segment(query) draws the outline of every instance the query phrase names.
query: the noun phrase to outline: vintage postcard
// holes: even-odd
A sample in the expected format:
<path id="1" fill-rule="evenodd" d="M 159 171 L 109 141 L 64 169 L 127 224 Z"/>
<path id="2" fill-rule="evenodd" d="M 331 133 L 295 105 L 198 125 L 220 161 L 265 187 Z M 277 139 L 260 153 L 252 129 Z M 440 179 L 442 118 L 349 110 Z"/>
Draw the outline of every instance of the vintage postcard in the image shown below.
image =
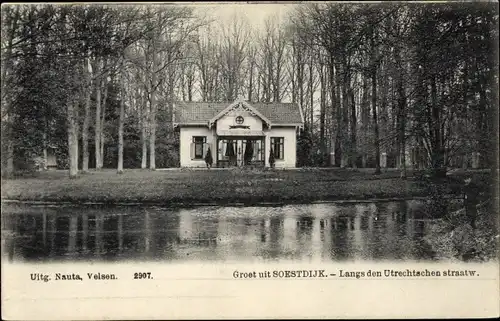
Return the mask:
<path id="1" fill-rule="evenodd" d="M 2 318 L 6 320 L 264 319 L 334 319 L 498 317 L 500 308 L 498 170 L 498 4 L 493 2 L 274 2 L 255 3 L 218 2 L 98 3 L 10 3 L 1 6 L 1 236 Z"/>

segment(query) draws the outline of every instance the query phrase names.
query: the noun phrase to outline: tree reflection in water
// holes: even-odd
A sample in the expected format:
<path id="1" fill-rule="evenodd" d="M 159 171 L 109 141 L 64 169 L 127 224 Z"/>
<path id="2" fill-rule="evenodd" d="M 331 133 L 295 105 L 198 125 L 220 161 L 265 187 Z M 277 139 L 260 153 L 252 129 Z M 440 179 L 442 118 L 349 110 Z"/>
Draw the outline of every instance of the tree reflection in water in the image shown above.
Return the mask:
<path id="1" fill-rule="evenodd" d="M 5 208 L 2 238 L 2 245 L 8 258 L 12 260 L 36 260 L 40 261 L 63 260 L 219 260 L 312 260 L 333 261 L 356 260 L 427 259 L 433 256 L 425 248 L 423 238 L 426 232 L 426 221 L 419 218 L 422 204 L 417 202 L 380 203 L 294 205 L 279 207 L 204 207 L 189 209 L 169 209 L 149 207 L 57 207 L 51 208 L 22 206 Z"/>

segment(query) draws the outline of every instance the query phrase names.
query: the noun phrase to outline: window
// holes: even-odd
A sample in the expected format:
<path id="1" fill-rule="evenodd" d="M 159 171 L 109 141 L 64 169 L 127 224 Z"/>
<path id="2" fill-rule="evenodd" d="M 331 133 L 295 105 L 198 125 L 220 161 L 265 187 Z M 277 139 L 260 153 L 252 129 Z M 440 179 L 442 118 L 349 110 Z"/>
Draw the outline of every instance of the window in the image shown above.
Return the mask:
<path id="1" fill-rule="evenodd" d="M 243 124 L 244 120 L 245 119 L 241 116 L 237 116 L 236 119 L 236 124 L 240 125 Z"/>
<path id="2" fill-rule="evenodd" d="M 282 137 L 271 137 L 271 147 L 274 154 L 274 158 L 277 160 L 283 159 L 284 157 L 284 138 Z"/>
<path id="3" fill-rule="evenodd" d="M 204 157 L 204 146 L 206 142 L 206 136 L 193 136 L 192 147 L 192 154 L 191 158 L 194 159 L 203 159 Z"/>

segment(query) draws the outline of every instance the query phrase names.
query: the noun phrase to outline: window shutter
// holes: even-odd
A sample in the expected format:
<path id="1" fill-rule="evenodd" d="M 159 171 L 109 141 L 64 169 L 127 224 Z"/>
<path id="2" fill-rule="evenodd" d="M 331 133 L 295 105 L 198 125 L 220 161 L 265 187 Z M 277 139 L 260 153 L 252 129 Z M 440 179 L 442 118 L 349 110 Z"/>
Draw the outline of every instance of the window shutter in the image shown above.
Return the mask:
<path id="1" fill-rule="evenodd" d="M 284 149 L 285 145 L 285 138 L 283 138 L 281 146 L 282 149 L 281 154 L 282 159 L 286 158 L 284 156 L 285 147 Z"/>
<path id="2" fill-rule="evenodd" d="M 192 161 L 195 157 L 195 144 L 196 143 L 192 142 L 190 148 L 190 157 Z"/>

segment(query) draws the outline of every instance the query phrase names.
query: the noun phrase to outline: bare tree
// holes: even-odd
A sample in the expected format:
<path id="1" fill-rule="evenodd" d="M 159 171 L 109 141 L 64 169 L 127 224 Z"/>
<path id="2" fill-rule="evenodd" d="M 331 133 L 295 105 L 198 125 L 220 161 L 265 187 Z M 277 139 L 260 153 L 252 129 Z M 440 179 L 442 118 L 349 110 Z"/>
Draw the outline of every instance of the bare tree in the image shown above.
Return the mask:
<path id="1" fill-rule="evenodd" d="M 212 35 L 217 32 L 213 25 L 207 25 L 198 29 L 198 36 L 196 42 L 196 64 L 199 76 L 199 82 L 202 100 L 207 101 L 214 100 L 215 96 L 215 87 L 214 85 L 216 80 L 219 76 L 219 62 L 217 57 L 219 48 L 218 39 Z"/>
<path id="2" fill-rule="evenodd" d="M 371 53 L 371 57 L 369 69 L 370 70 L 371 86 L 371 103 L 373 122 L 374 134 L 375 156 L 375 164 L 376 168 L 375 170 L 375 174 L 381 174 L 380 161 L 380 142 L 378 121 L 377 112 L 377 83 L 378 57 L 376 41 L 376 32 L 372 27 L 369 38 Z"/>
<path id="3" fill-rule="evenodd" d="M 223 38 L 220 49 L 222 66 L 221 64 L 221 84 L 225 91 L 224 100 L 229 101 L 234 100 L 238 94 L 242 93 L 244 89 L 243 72 L 244 63 L 247 57 L 247 53 L 250 34 L 250 29 L 246 20 L 236 15 L 234 15 L 229 26 L 222 29 Z"/>
<path id="4" fill-rule="evenodd" d="M 149 81 L 144 81 L 145 85 L 144 88 L 147 93 L 149 108 L 148 114 L 142 110 L 142 140 L 145 141 L 145 128 L 144 124 L 147 123 L 149 131 L 149 148 L 150 158 L 149 167 L 152 171 L 156 169 L 156 134 L 158 106 L 160 95 L 167 97 L 168 112 L 171 116 L 172 110 L 172 102 L 174 94 L 174 87 L 178 74 L 174 73 L 178 65 L 174 66 L 178 62 L 183 59 L 181 49 L 188 39 L 191 34 L 196 31 L 197 25 L 192 23 L 193 17 L 191 8 L 172 6 L 165 7 L 146 7 L 147 26 L 145 34 L 145 38 L 141 50 L 137 50 L 136 54 L 144 56 L 135 59 L 136 66 L 142 70 L 144 74 L 144 80 L 149 79 Z M 142 166 L 145 166 L 146 151 L 143 144 L 143 157 Z"/>
<path id="5" fill-rule="evenodd" d="M 123 173 L 123 155 L 124 143 L 123 136 L 125 116 L 125 100 L 126 96 L 125 89 L 125 81 L 123 71 L 120 74 L 120 80 L 119 78 L 120 86 L 120 108 L 119 117 L 118 140 L 118 160 L 117 171 L 119 174 Z"/>

